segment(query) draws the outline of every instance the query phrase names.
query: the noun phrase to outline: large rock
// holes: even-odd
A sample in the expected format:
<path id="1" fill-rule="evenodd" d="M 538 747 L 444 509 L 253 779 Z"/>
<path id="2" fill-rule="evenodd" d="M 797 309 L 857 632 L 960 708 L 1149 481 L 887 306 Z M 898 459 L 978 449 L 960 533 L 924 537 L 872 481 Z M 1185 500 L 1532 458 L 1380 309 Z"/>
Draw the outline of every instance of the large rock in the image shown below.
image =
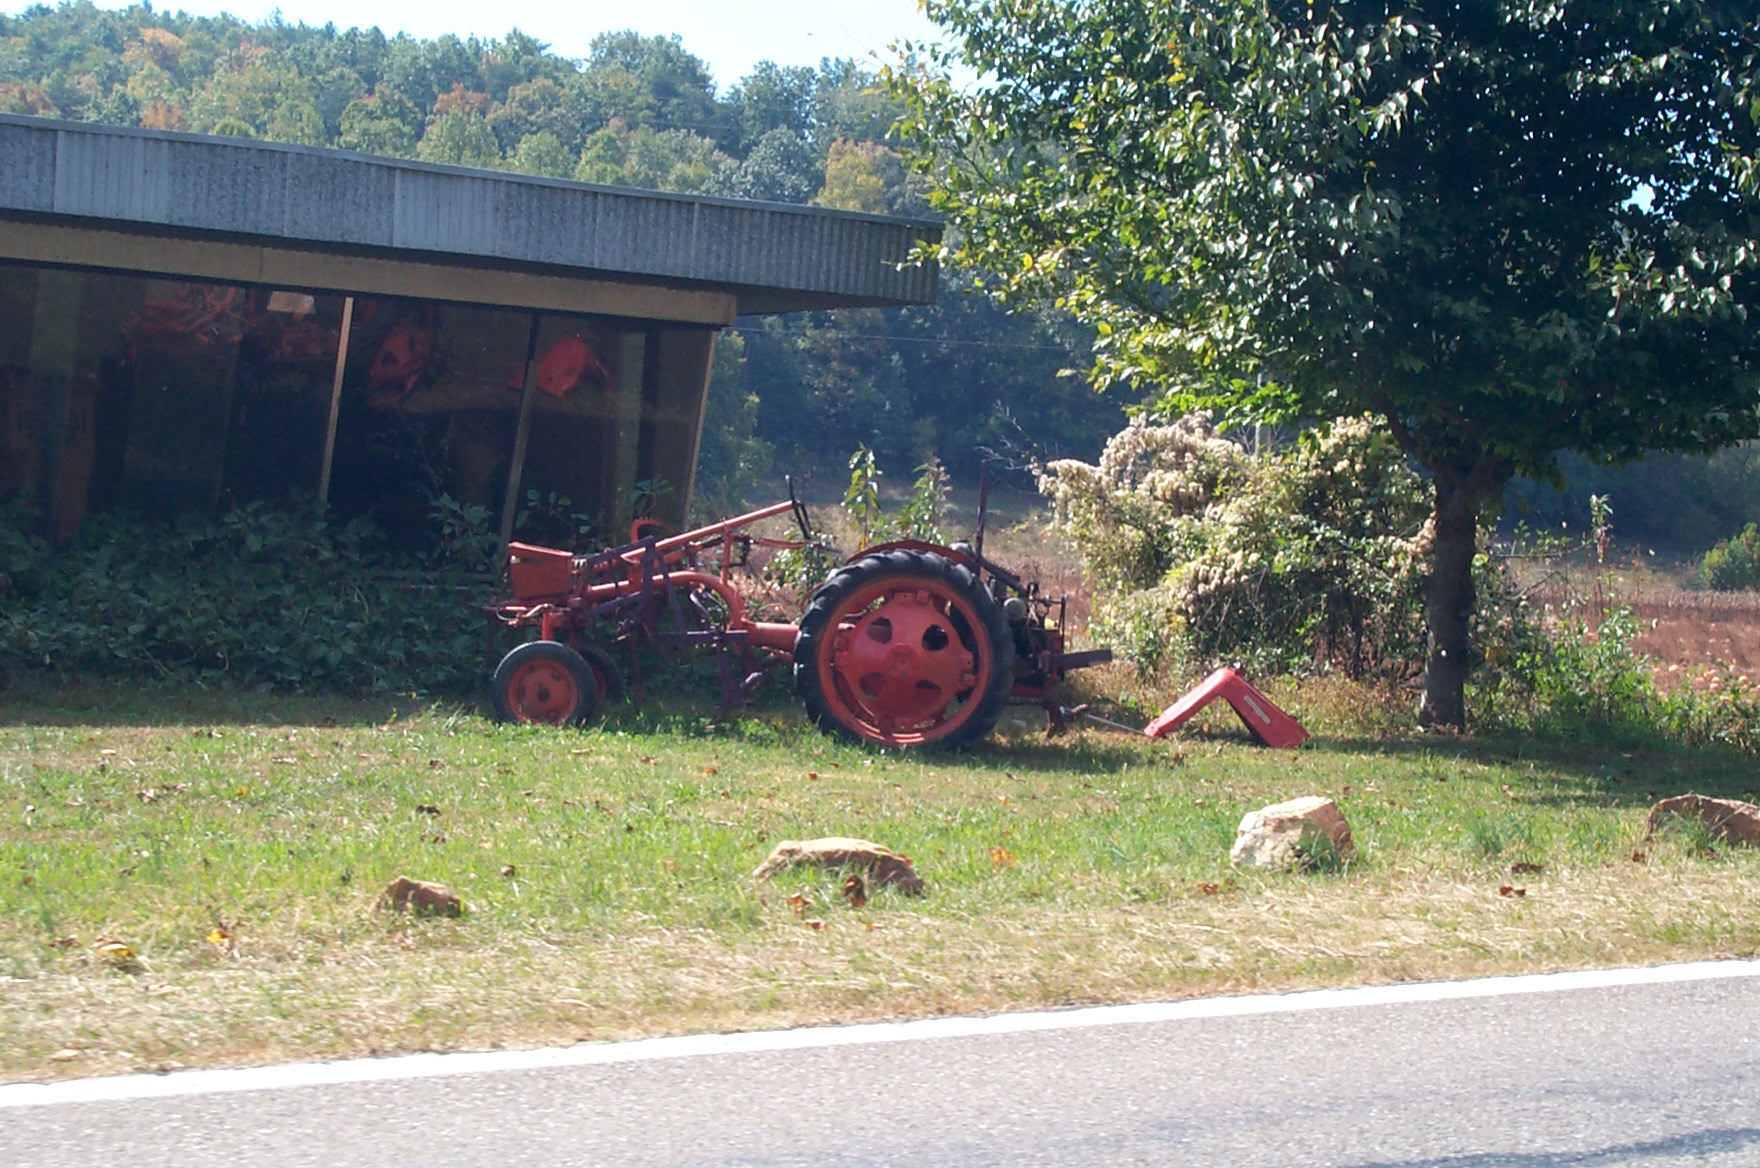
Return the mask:
<path id="1" fill-rule="evenodd" d="M 1741 801 L 1687 794 L 1662 800 L 1654 805 L 1648 819 L 1648 834 L 1657 833 L 1670 815 L 1703 822 L 1712 838 L 1730 843 L 1754 845 L 1760 843 L 1760 806 Z"/>
<path id="2" fill-rule="evenodd" d="M 1340 861 L 1350 858 L 1354 848 L 1350 826 L 1333 800 L 1316 795 L 1274 804 L 1249 813 L 1242 820 L 1230 858 L 1235 865 L 1288 869 L 1308 866 L 1328 855 Z"/>
<path id="3" fill-rule="evenodd" d="M 869 883 L 875 886 L 895 886 L 909 894 L 920 894 L 924 889 L 924 880 L 914 871 L 909 858 L 870 841 L 846 837 L 828 837 L 812 840 L 780 842 L 753 874 L 755 880 L 766 880 L 776 871 L 798 865 L 809 865 L 829 868 L 855 867 L 867 872 Z"/>

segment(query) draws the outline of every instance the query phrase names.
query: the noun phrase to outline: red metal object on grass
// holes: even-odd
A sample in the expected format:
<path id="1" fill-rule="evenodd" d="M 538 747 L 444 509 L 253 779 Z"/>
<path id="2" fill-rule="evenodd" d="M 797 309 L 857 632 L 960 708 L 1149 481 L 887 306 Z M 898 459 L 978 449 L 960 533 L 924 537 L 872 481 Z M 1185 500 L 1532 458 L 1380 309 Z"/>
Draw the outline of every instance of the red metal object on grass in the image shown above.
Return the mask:
<path id="1" fill-rule="evenodd" d="M 1228 701 L 1253 736 L 1261 745 L 1274 748 L 1296 748 L 1310 736 L 1298 723 L 1247 682 L 1234 669 L 1225 667 L 1216 671 L 1145 727 L 1144 734 L 1150 737 L 1161 737 L 1182 725 L 1198 712 L 1219 698 Z"/>

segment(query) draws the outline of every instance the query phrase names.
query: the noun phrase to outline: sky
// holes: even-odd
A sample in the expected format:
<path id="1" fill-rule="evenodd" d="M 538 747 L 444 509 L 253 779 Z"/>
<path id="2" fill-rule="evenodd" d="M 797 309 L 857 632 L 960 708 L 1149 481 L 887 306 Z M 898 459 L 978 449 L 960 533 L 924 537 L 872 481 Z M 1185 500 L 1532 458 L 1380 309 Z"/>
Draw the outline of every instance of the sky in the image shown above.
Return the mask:
<path id="1" fill-rule="evenodd" d="M 868 61 L 870 51 L 886 55 L 887 44 L 903 39 L 936 39 L 936 30 L 918 10 L 916 0 L 643 0 L 634 4 L 584 0 L 486 4 L 479 0 L 158 0 L 155 8 L 209 16 L 225 12 L 254 23 L 279 10 L 288 22 L 344 27 L 377 25 L 389 35 L 400 30 L 424 39 L 446 34 L 498 37 L 514 26 L 546 43 L 563 56 L 583 57 L 596 33 L 633 28 L 647 35 L 679 33 L 687 49 L 707 61 L 719 86 L 726 88 L 745 76 L 758 60 L 769 59 L 785 65 L 816 65 L 822 57 L 853 57 Z M 20 0 L 0 0 L 0 7 L 14 13 L 27 6 Z M 99 0 L 99 7 L 122 7 L 116 0 Z"/>

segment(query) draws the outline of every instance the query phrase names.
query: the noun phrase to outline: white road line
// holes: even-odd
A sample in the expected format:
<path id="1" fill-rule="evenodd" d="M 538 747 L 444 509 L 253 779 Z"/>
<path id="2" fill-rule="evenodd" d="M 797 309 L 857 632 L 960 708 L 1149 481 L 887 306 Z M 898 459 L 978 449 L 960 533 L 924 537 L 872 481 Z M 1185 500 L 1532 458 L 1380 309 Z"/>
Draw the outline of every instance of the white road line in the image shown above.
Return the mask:
<path id="1" fill-rule="evenodd" d="M 991 1015 L 727 1034 L 686 1036 L 530 1050 L 425 1054 L 260 1067 L 117 1076 L 55 1082 L 0 1085 L 0 1108 L 117 1101 L 626 1063 L 658 1060 L 942 1039 L 1457 1000 L 1760 976 L 1760 960 L 1742 960 L 1312 991 Z"/>

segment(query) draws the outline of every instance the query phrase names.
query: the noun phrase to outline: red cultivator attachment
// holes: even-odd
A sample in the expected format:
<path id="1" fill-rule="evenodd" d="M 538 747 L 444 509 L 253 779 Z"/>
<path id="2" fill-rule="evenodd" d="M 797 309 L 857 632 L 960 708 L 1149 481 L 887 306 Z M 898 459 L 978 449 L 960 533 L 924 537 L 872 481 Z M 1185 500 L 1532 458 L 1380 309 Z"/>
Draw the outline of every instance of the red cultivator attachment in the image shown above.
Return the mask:
<path id="1" fill-rule="evenodd" d="M 1110 650 L 1064 653 L 1063 604 L 982 556 L 982 512 L 976 548 L 905 541 L 867 548 L 833 573 L 814 595 L 798 625 L 753 621 L 729 576 L 754 546 L 800 549 L 811 536 L 804 507 L 792 500 L 665 539 L 652 535 L 592 556 L 519 544 L 509 545 L 509 598 L 490 607 L 491 616 L 511 628 L 536 628 L 541 639 L 519 646 L 505 657 L 491 682 L 497 714 L 505 720 L 567 724 L 587 720 L 600 704 L 621 699 L 622 681 L 610 656 L 585 641 L 586 630 L 601 623 L 617 643 L 630 648 L 646 644 L 694 645 L 714 649 L 721 659 L 723 713 L 747 698 L 770 667 L 792 661 L 797 692 L 815 723 L 827 732 L 894 747 L 957 747 L 988 734 L 1011 698 L 1041 704 L 1057 720 L 1053 689 L 1066 671 L 1111 660 Z M 743 531 L 760 520 L 793 512 L 804 541 L 765 540 Z"/>
<path id="2" fill-rule="evenodd" d="M 1145 727 L 1143 733 L 1150 737 L 1161 737 L 1182 725 L 1202 709 L 1219 698 L 1228 701 L 1259 745 L 1275 748 L 1293 748 L 1301 745 L 1310 736 L 1297 722 L 1247 682 L 1233 669 L 1224 667 L 1216 671 Z"/>

